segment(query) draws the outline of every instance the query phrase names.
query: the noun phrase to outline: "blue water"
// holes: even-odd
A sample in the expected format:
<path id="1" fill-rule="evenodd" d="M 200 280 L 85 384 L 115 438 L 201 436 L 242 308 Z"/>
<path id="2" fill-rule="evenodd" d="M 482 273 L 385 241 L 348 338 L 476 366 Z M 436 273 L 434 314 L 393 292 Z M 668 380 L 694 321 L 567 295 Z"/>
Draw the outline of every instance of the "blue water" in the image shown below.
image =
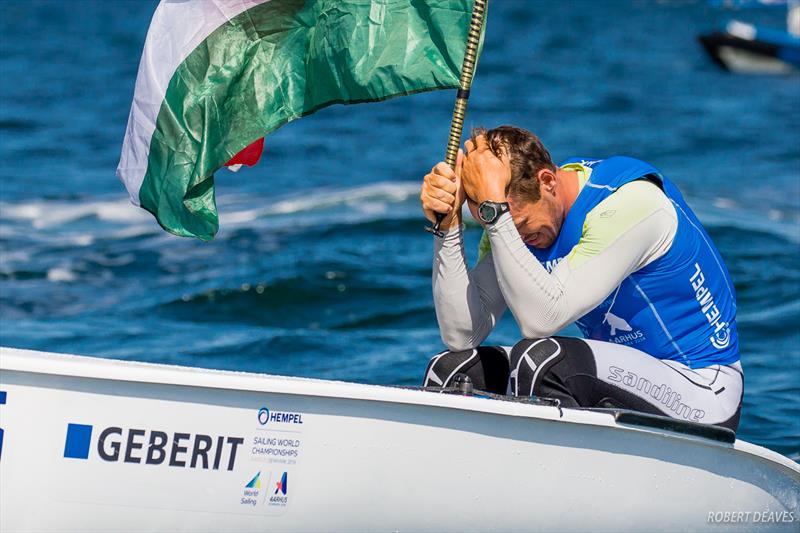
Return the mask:
<path id="1" fill-rule="evenodd" d="M 0 3 L 0 338 L 3 345 L 114 358 L 388 384 L 417 385 L 429 356 L 441 348 L 430 292 L 431 237 L 426 233 L 417 198 L 420 177 L 444 156 L 453 92 L 429 93 L 378 104 L 330 108 L 286 126 L 267 139 L 265 156 L 257 168 L 216 176 L 222 231 L 211 244 L 165 235 L 148 214 L 132 206 L 114 174 L 129 109 L 141 49 L 154 4 L 150 2 L 5 2 Z M 740 436 L 800 460 L 800 77 L 740 77 L 721 72 L 705 57 L 694 37 L 734 16 L 778 28 L 784 24 L 782 10 L 754 9 L 735 14 L 697 2 L 532 2 L 495 0 L 490 10 L 487 39 L 468 114 L 468 125 L 518 124 L 538 132 L 556 157 L 626 153 L 652 162 L 678 183 L 710 232 L 731 270 L 739 300 L 739 329 L 747 382 Z M 508 345 L 519 337 L 514 321 L 507 315 L 491 339 Z M 472 226 L 467 240 L 476 244 L 480 231 Z"/>

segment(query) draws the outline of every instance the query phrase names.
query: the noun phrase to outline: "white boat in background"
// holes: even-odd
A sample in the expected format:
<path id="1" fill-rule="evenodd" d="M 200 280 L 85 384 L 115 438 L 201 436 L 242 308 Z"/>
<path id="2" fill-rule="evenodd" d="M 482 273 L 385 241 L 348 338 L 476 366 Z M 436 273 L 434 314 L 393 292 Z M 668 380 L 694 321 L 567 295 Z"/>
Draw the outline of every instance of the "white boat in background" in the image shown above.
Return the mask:
<path id="1" fill-rule="evenodd" d="M 724 31 L 701 35 L 698 39 L 713 61 L 724 69 L 735 73 L 754 74 L 788 74 L 800 71 L 800 38 L 783 31 L 769 28 L 761 28 L 739 21 L 730 21 Z"/>
<path id="2" fill-rule="evenodd" d="M 441 394 L 428 391 L 129 362 L 2 348 L 0 352 L 0 530 L 5 531 L 552 531 L 797 530 L 800 518 L 800 466 L 775 452 L 733 438 L 727 430 L 621 411 L 562 409 L 546 402 L 510 401 L 478 395 Z"/>
<path id="3" fill-rule="evenodd" d="M 735 73 L 754 74 L 782 74 L 795 73 L 800 70 L 800 0 L 788 0 L 787 5 L 787 30 L 757 26 L 736 20 L 729 21 L 724 29 L 699 36 L 698 40 L 714 62 L 724 69 Z M 753 2 L 743 2 L 744 6 Z"/>

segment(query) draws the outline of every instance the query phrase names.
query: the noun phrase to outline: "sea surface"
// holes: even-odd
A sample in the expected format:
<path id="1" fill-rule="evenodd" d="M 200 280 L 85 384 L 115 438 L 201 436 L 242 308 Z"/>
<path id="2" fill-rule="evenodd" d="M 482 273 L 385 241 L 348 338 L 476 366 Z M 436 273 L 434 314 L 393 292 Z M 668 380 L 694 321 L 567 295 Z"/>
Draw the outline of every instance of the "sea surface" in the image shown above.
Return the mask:
<path id="1" fill-rule="evenodd" d="M 433 309 L 430 284 L 432 244 L 417 200 L 421 177 L 444 155 L 454 91 L 427 93 L 377 104 L 332 107 L 287 125 L 267 138 L 265 155 L 258 167 L 216 175 L 221 232 L 210 244 L 162 232 L 149 214 L 132 206 L 115 174 L 143 42 L 155 3 L 148 1 L 17 1 L 0 2 L 0 341 L 1 345 L 112 358 L 383 384 L 418 385 L 429 357 L 442 348 Z M 467 125 L 519 124 L 538 133 L 557 158 L 629 154 L 650 161 L 677 183 L 712 235 L 731 271 L 738 295 L 738 322 L 746 385 L 740 437 L 800 460 L 800 76 L 732 76 L 710 63 L 695 38 L 734 17 L 777 27 L 784 26 L 784 10 L 761 8 L 732 12 L 702 2 L 492 1 L 485 47 L 473 88 Z M 508 314 L 489 340 L 513 345 L 520 333 Z M 473 261 L 480 230 L 472 224 L 467 235 Z"/>

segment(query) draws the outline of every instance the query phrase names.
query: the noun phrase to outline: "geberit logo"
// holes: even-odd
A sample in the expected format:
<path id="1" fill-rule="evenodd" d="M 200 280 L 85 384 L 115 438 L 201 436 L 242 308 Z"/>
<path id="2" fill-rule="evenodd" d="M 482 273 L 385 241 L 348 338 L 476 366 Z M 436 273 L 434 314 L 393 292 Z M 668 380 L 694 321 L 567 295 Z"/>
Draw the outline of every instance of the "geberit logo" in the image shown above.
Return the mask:
<path id="1" fill-rule="evenodd" d="M 93 439 L 96 430 L 93 425 L 68 423 L 63 456 L 68 458 L 89 460 L 93 450 L 102 461 L 154 465 L 168 465 L 174 467 L 197 468 L 217 470 L 225 469 L 231 472 L 234 468 L 238 449 L 244 442 L 244 438 L 221 435 L 217 436 L 156 430 L 115 427 L 106 427 L 96 433 L 97 437 Z"/>

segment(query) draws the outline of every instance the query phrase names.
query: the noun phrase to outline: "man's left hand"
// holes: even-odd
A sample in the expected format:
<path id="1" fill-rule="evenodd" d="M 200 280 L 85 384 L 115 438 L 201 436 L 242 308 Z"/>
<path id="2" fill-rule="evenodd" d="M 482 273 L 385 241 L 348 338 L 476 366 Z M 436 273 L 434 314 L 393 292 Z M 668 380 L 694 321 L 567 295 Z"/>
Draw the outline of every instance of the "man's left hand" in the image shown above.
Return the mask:
<path id="1" fill-rule="evenodd" d="M 468 197 L 478 205 L 483 201 L 506 202 L 506 189 L 511 177 L 509 159 L 505 150 L 499 158 L 491 150 L 484 135 L 480 135 L 473 140 L 471 139 L 465 142 L 466 152 L 461 177 L 463 187 Z"/>

